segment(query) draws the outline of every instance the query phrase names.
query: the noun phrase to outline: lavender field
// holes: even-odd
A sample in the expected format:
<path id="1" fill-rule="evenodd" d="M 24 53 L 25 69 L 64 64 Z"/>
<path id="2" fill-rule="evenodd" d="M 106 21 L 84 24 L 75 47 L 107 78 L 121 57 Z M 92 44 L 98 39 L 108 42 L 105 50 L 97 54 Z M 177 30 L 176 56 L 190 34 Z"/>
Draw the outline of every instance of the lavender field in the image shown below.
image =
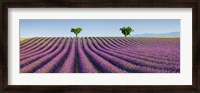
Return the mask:
<path id="1" fill-rule="evenodd" d="M 163 38 L 133 37 L 88 37 L 77 38 L 65 37 L 34 37 L 36 38 L 31 38 L 24 40 L 20 42 L 20 72 L 23 73 L 180 73 L 180 38 Z"/>

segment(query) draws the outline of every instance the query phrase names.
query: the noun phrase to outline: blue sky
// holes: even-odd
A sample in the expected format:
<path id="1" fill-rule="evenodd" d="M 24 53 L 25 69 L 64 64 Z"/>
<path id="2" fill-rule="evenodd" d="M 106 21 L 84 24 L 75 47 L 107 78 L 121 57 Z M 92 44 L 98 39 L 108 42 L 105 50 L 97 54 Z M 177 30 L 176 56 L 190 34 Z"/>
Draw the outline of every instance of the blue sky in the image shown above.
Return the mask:
<path id="1" fill-rule="evenodd" d="M 22 19 L 18 22 L 20 22 L 20 36 L 21 38 L 40 37 L 75 37 L 74 33 L 70 32 L 71 28 L 75 28 L 80 27 L 84 30 L 77 36 L 81 37 L 90 36 L 124 36 L 119 29 L 125 26 L 125 27 L 129 26 L 133 28 L 134 30 L 135 31 L 130 34 L 132 35 L 136 34 L 149 33 L 163 33 L 176 32 L 180 32 L 180 20 L 178 19 L 162 19 L 164 20 L 158 19 L 109 19 L 72 19 L 54 20 L 50 19 L 48 20 L 36 19 L 38 20 L 32 19 Z"/>

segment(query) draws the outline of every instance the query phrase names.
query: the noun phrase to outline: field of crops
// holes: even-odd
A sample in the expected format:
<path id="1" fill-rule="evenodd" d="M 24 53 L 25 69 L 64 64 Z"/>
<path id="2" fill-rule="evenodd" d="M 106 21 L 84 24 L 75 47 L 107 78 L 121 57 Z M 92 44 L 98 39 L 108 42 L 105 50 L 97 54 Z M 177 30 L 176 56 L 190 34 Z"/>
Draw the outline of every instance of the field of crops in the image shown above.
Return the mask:
<path id="1" fill-rule="evenodd" d="M 30 38 L 26 40 L 20 42 L 20 72 L 23 73 L 180 73 L 180 38 L 147 38 L 115 37 L 84 37 L 80 38 L 60 37 L 37 37 L 33 38 Z"/>

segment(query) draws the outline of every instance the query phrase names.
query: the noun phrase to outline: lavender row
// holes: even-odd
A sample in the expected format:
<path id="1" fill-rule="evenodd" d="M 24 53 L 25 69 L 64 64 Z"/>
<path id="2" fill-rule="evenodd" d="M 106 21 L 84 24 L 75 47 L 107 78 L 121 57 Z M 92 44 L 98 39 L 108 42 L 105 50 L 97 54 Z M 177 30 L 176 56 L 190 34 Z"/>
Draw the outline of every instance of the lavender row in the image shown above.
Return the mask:
<path id="1" fill-rule="evenodd" d="M 133 55 L 145 58 L 157 59 L 169 61 L 178 61 L 180 60 L 173 59 L 169 59 L 169 58 L 158 55 L 156 56 L 152 56 L 152 54 L 144 53 L 140 53 L 140 51 L 135 51 L 139 49 L 136 47 L 137 48 L 132 48 L 128 51 L 124 51 L 124 49 L 112 47 L 115 45 L 111 42 L 109 41 L 106 42 L 104 39 L 100 38 L 97 38 L 100 40 L 104 43 L 104 45 L 110 48 L 110 49 L 122 51 L 130 54 L 131 55 Z M 142 49 L 145 53 L 146 50 L 141 48 L 141 51 Z M 132 52 L 130 53 L 130 51 L 134 51 Z M 127 46 L 126 48 L 128 48 Z M 159 51 L 158 49 L 157 51 Z"/>
<path id="2" fill-rule="evenodd" d="M 40 45 L 36 48 L 26 52 L 27 53 L 20 53 L 20 56 L 22 56 L 34 53 L 41 50 L 42 49 L 46 47 L 44 46 L 48 46 L 49 42 L 50 44 L 51 42 L 53 39 L 54 38 L 49 38 L 49 39 Z"/>
<path id="3" fill-rule="evenodd" d="M 43 39 L 34 45 L 26 49 L 23 49 L 19 52 L 23 54 L 24 53 L 26 53 L 32 50 L 33 50 L 38 47 L 42 44 L 46 42 L 49 38 L 43 38 Z"/>
<path id="4" fill-rule="evenodd" d="M 20 46 L 22 46 L 27 43 L 31 41 L 31 40 L 35 38 L 28 38 L 30 39 L 26 39 L 22 41 L 20 41 Z"/>
<path id="5" fill-rule="evenodd" d="M 80 72 L 83 73 L 97 73 L 97 71 L 94 66 L 88 59 L 82 48 L 82 44 L 81 43 L 80 38 L 78 38 L 78 50 L 79 62 Z"/>
<path id="6" fill-rule="evenodd" d="M 130 52 L 131 50 L 131 53 L 136 53 L 136 54 L 140 53 L 142 55 L 146 56 L 151 55 L 149 56 L 153 55 L 155 55 L 151 57 L 160 58 L 166 59 L 166 54 L 160 54 L 158 49 L 157 51 L 153 50 L 153 52 L 148 52 L 148 50 L 154 49 L 155 45 L 154 47 L 152 47 L 144 46 L 144 47 L 140 45 L 138 46 L 132 46 L 126 47 L 121 49 L 122 48 L 116 48 L 114 49 L 119 49 L 121 50 L 119 51 Z M 179 57 L 174 57 L 174 55 L 178 55 L 179 56 L 178 54 L 175 54 L 180 52 L 176 50 L 179 50 L 179 48 L 180 47 L 176 46 L 178 48 L 174 50 L 173 53 L 176 53 L 172 55 L 172 59 L 173 57 L 179 59 Z M 159 45 L 162 46 L 158 48 L 160 48 L 160 50 L 164 49 L 168 51 L 169 49 L 164 47 L 165 46 Z M 172 46 L 169 48 L 173 48 L 171 47 L 175 48 L 171 45 Z M 113 43 L 111 43 L 108 41 L 111 45 Z M 162 51 L 161 53 L 166 53 Z M 170 45 L 171 44 L 167 45 L 170 46 Z M 136 45 L 138 44 L 133 44 Z M 153 53 L 156 52 L 158 53 Z M 146 49 L 144 48 L 146 47 Z M 140 51 L 137 51 L 138 50 Z M 144 53 L 141 53 L 142 52 Z"/>
<path id="7" fill-rule="evenodd" d="M 103 58 L 107 60 L 111 63 L 118 67 L 119 67 L 127 71 L 128 72 L 143 73 L 153 73 L 157 72 L 155 73 L 161 73 L 166 72 L 168 71 L 154 69 L 152 68 L 141 66 L 133 64 L 130 63 L 126 61 L 111 55 L 110 55 L 98 50 L 95 48 L 90 40 L 86 38 L 88 40 L 88 44 L 91 50 L 96 53 Z"/>
<path id="8" fill-rule="evenodd" d="M 39 59 L 40 58 L 48 54 L 49 54 L 55 50 L 60 46 L 59 44 L 62 40 L 63 42 L 62 38 L 58 38 L 60 39 L 58 40 L 57 41 L 52 47 L 50 45 L 50 49 L 49 49 L 46 51 L 41 53 L 34 56 L 32 56 L 24 60 L 20 61 L 20 66 L 23 67 L 23 66 L 28 64 Z"/>
<path id="9" fill-rule="evenodd" d="M 64 49 L 62 49 L 62 51 L 51 60 L 46 64 L 36 71 L 36 73 L 48 73 L 55 72 L 55 71 L 59 64 L 63 59 L 66 59 L 64 58 L 67 53 L 67 52 L 69 49 L 69 47 L 71 39 L 69 38 L 67 41 L 66 45 L 65 43 Z"/>
<path id="10" fill-rule="evenodd" d="M 84 48 L 86 52 L 91 59 L 94 63 L 102 72 L 113 73 L 124 73 L 127 72 L 115 66 L 106 60 L 96 54 L 95 52 L 91 51 L 86 43 L 86 40 L 82 38 Z"/>
<path id="11" fill-rule="evenodd" d="M 179 71 L 179 65 L 175 66 L 177 65 L 164 64 L 160 64 L 144 60 L 139 59 L 135 57 L 131 57 L 127 55 L 124 55 L 125 54 L 127 53 L 120 54 L 115 52 L 112 51 L 114 50 L 106 50 L 101 47 L 105 45 L 101 44 L 103 43 L 99 41 L 97 43 L 93 43 L 95 44 L 93 45 L 97 47 L 95 48 L 103 52 L 119 58 L 123 60 L 127 60 L 125 61 L 132 63 L 136 65 L 148 67 L 161 70 L 168 70 L 165 72 L 175 72 Z M 93 40 L 92 38 L 91 40 Z"/>
<path id="12" fill-rule="evenodd" d="M 32 42 L 26 46 L 25 46 L 22 48 L 20 48 L 20 52 L 25 50 L 33 46 L 38 43 L 42 40 L 44 39 L 42 38 L 40 38 Z"/>
<path id="13" fill-rule="evenodd" d="M 66 41 L 66 39 L 62 39 L 61 44 L 56 46 L 58 47 L 52 52 L 48 54 L 43 56 L 40 58 L 25 66 L 20 69 L 20 72 L 24 73 L 28 73 L 36 71 L 38 69 L 44 65 L 53 58 L 60 52 L 62 51 L 62 47 L 63 48 Z"/>
<path id="14" fill-rule="evenodd" d="M 28 41 L 26 43 L 20 44 L 20 49 L 21 49 L 27 46 L 28 45 L 29 45 L 36 40 L 40 39 L 38 38 L 30 38 L 32 39 L 28 39 Z"/>
<path id="15" fill-rule="evenodd" d="M 61 73 L 74 73 L 75 71 L 75 60 L 76 56 L 75 52 L 75 48 L 76 40 L 75 42 L 76 38 L 73 38 L 72 43 L 72 44 L 69 55 L 68 55 L 66 60 L 64 62 L 60 70 L 58 71 Z"/>
<path id="16" fill-rule="evenodd" d="M 34 49 L 39 51 L 36 51 L 29 53 L 25 55 L 20 55 L 20 61 L 22 61 L 28 58 L 41 54 L 49 50 L 49 48 L 50 50 L 53 45 L 55 48 L 54 42 L 55 44 L 59 43 L 59 40 L 61 39 L 56 38 L 54 39 L 47 45 L 42 47 L 43 48 L 39 47 L 36 49 Z"/>

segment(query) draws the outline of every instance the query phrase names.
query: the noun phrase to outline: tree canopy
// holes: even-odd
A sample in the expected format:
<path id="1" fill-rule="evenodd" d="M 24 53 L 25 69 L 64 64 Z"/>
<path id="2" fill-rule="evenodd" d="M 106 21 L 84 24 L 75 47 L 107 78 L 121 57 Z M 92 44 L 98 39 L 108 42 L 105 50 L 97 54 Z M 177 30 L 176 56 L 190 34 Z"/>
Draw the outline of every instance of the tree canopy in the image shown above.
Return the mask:
<path id="1" fill-rule="evenodd" d="M 122 27 L 124 28 L 120 28 L 120 29 L 125 36 L 126 38 L 129 34 L 130 36 L 130 33 L 134 31 L 131 27 Z"/>
<path id="2" fill-rule="evenodd" d="M 77 38 L 78 34 L 82 31 L 82 28 L 78 27 L 80 28 L 71 28 L 71 32 L 73 32 L 76 36 Z"/>

